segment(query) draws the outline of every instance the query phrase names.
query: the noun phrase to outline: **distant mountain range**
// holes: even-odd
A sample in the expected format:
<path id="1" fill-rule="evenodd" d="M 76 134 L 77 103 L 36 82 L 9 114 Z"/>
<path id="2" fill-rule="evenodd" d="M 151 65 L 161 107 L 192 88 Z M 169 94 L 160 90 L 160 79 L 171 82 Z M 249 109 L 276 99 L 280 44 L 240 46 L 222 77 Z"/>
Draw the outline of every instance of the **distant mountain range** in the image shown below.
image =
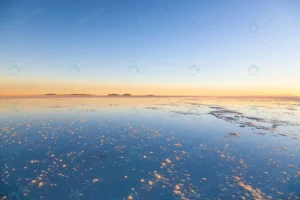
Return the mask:
<path id="1" fill-rule="evenodd" d="M 133 96 L 130 94 L 126 94 L 128 93 L 122 95 L 116 94 L 109 94 L 106 96 Z"/>
<path id="2" fill-rule="evenodd" d="M 44 95 L 89 95 L 89 96 L 92 94 L 58 94 L 52 93 L 49 93 L 45 94 L 41 94 Z"/>
<path id="3" fill-rule="evenodd" d="M 83 94 L 63 94 L 49 93 L 45 93 L 47 94 L 42 94 L 40 95 L 55 96 L 104 96 L 102 95 Z M 131 97 L 134 95 L 127 93 L 123 94 L 119 94 L 113 93 L 111 94 L 106 95 L 109 96 L 118 96 Z M 151 97 L 155 95 L 138 95 L 141 96 L 146 96 Z"/>
<path id="4" fill-rule="evenodd" d="M 123 94 L 119 94 L 113 93 L 106 95 L 86 94 L 64 94 L 48 93 L 44 93 L 46 94 L 34 95 L 29 95 L 9 96 L 0 96 L 1 100 L 3 98 L 38 98 L 36 97 L 45 98 L 56 98 L 54 97 L 63 98 L 70 98 L 74 97 L 81 98 L 102 98 L 117 97 L 121 98 L 123 97 L 130 98 L 128 97 L 135 98 L 143 98 L 147 97 L 149 98 L 153 97 L 157 98 L 176 97 L 176 98 L 181 97 L 213 97 L 217 98 L 246 99 L 257 99 L 255 98 L 264 99 L 288 99 L 293 100 L 300 101 L 300 96 L 291 95 L 287 95 L 267 96 L 200 96 L 194 95 L 196 96 L 180 95 L 154 95 L 150 94 L 146 95 L 134 95 L 127 93 Z"/>

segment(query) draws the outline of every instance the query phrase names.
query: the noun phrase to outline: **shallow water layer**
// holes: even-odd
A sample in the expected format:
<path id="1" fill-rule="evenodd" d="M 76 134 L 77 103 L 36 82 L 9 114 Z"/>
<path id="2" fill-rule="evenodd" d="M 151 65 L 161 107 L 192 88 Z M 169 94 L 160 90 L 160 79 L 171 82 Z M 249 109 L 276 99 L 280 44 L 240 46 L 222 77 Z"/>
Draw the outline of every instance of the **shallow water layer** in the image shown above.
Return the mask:
<path id="1" fill-rule="evenodd" d="M 300 199 L 300 102 L 294 101 L 267 99 L 185 98 L 89 98 L 69 99 L 65 98 L 41 99 L 1 99 L 0 143 L 1 183 L 0 199 L 44 200 L 90 200 L 99 199 L 110 200 L 137 199 L 141 200 L 166 199 Z"/>

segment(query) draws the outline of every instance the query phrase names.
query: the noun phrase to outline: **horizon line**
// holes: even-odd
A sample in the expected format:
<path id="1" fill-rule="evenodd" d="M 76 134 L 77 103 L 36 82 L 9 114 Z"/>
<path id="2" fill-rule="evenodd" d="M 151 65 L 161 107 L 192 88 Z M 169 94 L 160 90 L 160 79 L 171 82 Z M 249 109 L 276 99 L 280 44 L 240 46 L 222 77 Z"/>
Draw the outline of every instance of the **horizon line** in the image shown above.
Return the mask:
<path id="1" fill-rule="evenodd" d="M 219 97 L 224 98 L 228 97 L 233 98 L 300 98 L 300 96 L 294 95 L 156 95 L 152 94 L 140 95 L 134 95 L 129 93 L 119 94 L 113 93 L 104 95 L 90 94 L 81 94 L 83 93 L 75 94 L 77 93 L 69 94 L 63 94 L 49 93 L 45 93 L 47 94 L 42 94 L 22 95 L 0 95 L 0 98 L 15 98 L 19 97 L 20 98 L 25 97 L 30 98 L 53 98 L 57 97 L 72 98 L 85 97 L 94 98 L 98 97 L 115 98 L 127 98 L 146 97 L 150 98 L 161 97 Z"/>

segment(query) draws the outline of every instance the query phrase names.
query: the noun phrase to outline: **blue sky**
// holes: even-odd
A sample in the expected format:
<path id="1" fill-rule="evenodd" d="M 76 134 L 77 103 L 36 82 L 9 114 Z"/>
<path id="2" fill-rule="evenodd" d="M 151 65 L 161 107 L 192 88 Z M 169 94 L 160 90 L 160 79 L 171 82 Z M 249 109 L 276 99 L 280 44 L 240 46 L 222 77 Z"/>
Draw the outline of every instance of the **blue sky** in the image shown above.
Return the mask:
<path id="1" fill-rule="evenodd" d="M 155 84 L 217 87 L 222 86 L 235 87 L 240 84 L 249 87 L 270 87 L 280 85 L 295 90 L 300 83 L 298 79 L 300 72 L 299 66 L 300 50 L 300 1 L 294 0 L 237 1 L 172 0 L 142 1 L 135 0 L 123 1 L 119 0 L 99 1 L 79 0 L 51 1 L 29 0 L 25 1 L 12 0 L 0 2 L 0 72 L 0 76 L 10 85 L 12 80 L 19 84 L 27 80 L 45 80 L 79 82 L 90 81 L 96 84 L 112 83 L 117 84 Z M 12 65 L 17 65 L 20 71 L 17 77 L 11 77 L 7 69 Z M 75 76 L 68 72 L 71 65 L 76 65 L 80 72 Z M 259 72 L 254 76 L 248 73 L 250 65 L 256 65 Z M 139 74 L 132 75 L 128 68 L 133 65 L 138 66 Z M 200 72 L 192 76 L 189 70 L 189 66 L 196 66 Z"/>

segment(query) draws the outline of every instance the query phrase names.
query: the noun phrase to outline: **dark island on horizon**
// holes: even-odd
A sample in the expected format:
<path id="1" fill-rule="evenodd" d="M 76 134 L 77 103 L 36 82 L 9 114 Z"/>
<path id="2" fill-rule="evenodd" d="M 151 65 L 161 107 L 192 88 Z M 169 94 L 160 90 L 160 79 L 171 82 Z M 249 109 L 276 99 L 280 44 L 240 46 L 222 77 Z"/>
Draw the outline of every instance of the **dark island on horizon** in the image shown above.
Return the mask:
<path id="1" fill-rule="evenodd" d="M 102 95 L 86 94 L 82 94 L 78 93 L 80 94 L 75 93 L 71 94 L 61 94 L 51 93 L 48 93 L 44 94 L 40 94 L 40 96 L 95 96 L 95 97 L 99 96 L 118 97 L 135 97 L 140 96 L 149 97 L 153 97 L 156 95 L 150 95 L 152 94 L 146 95 L 139 95 L 135 96 L 129 93 L 119 94 L 113 93 L 106 95 Z"/>
<path id="2" fill-rule="evenodd" d="M 109 94 L 106 96 L 133 96 L 130 94 L 126 93 L 122 95 L 118 94 Z"/>
<path id="3" fill-rule="evenodd" d="M 106 96 L 121 96 L 118 94 L 109 94 Z"/>
<path id="4" fill-rule="evenodd" d="M 63 96 L 68 95 L 81 95 L 82 96 L 83 95 L 92 96 L 92 94 L 75 94 L 77 93 L 71 94 L 61 94 L 51 93 L 48 93 L 44 94 L 40 94 L 43 95 L 59 95 Z"/>

